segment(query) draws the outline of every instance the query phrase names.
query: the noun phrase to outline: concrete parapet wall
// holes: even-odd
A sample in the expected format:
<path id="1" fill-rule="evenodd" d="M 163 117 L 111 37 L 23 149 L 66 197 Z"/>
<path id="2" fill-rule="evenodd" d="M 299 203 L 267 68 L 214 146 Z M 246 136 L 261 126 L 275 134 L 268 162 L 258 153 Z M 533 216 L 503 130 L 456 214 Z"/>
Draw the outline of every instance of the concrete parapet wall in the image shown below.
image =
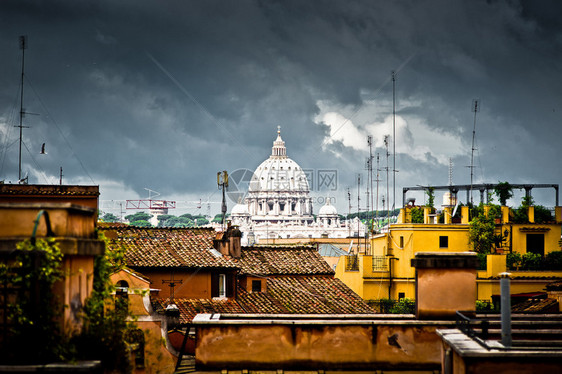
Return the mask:
<path id="1" fill-rule="evenodd" d="M 224 319 L 219 315 L 199 314 L 193 321 L 197 331 L 196 358 L 197 368 L 207 370 L 273 369 L 294 370 L 320 369 L 325 368 L 344 370 L 365 370 L 374 368 L 392 370 L 420 369 L 429 370 L 439 369 L 441 360 L 440 353 L 441 342 L 435 331 L 442 326 L 451 325 L 451 322 L 422 321 L 399 319 L 357 319 L 339 315 L 340 321 L 324 316 L 317 316 L 315 320 L 299 319 L 281 319 L 277 317 L 259 319 Z"/>

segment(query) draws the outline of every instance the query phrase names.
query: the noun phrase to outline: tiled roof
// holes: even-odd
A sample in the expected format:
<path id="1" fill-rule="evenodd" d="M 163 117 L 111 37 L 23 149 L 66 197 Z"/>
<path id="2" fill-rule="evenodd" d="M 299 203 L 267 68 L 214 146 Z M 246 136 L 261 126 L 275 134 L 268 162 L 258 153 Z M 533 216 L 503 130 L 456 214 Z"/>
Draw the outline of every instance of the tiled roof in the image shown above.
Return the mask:
<path id="1" fill-rule="evenodd" d="M 0 184 L 0 196 L 5 195 L 42 195 L 65 196 L 93 196 L 95 197 L 99 196 L 99 186 L 65 185 L 53 185 L 15 184 Z"/>
<path id="2" fill-rule="evenodd" d="M 174 302 L 180 310 L 180 320 L 181 324 L 190 323 L 197 313 L 215 313 L 226 314 L 230 313 L 283 314 L 371 314 L 376 312 L 361 299 L 361 298 L 346 286 L 338 279 L 326 276 L 301 277 L 297 276 L 269 277 L 267 281 L 267 292 L 248 292 L 240 286 L 238 290 L 238 295 L 236 299 L 191 299 L 175 298 Z M 155 311 L 162 313 L 170 302 L 169 299 L 158 298 L 151 300 Z"/>
<path id="3" fill-rule="evenodd" d="M 236 300 L 232 299 L 191 299 L 175 298 L 174 302 L 178 307 L 180 311 L 180 323 L 183 324 L 190 323 L 196 314 L 201 313 L 219 313 L 223 314 L 230 313 L 245 313 L 244 310 Z M 166 307 L 170 303 L 170 299 L 157 298 L 159 299 L 152 299 L 152 306 L 155 311 L 159 313 L 163 313 Z"/>
<path id="4" fill-rule="evenodd" d="M 517 304 L 512 307 L 512 313 L 558 313 L 558 301 L 555 299 L 531 299 Z"/>
<path id="5" fill-rule="evenodd" d="M 113 237 L 109 242 L 109 249 L 116 247 L 125 247 L 125 261 L 127 266 L 135 268 L 158 267 L 179 267 L 196 268 L 200 267 L 219 268 L 234 268 L 238 266 L 229 258 L 213 254 L 214 249 L 212 243 L 215 233 L 213 229 L 201 228 L 147 228 L 117 225 L 102 225 L 99 230 L 106 233 L 109 238 Z"/>
<path id="6" fill-rule="evenodd" d="M 242 274 L 275 275 L 315 275 L 334 274 L 334 272 L 313 246 L 287 247 L 244 247 L 242 250 L 241 258 L 235 261 L 239 264 Z"/>
<path id="7" fill-rule="evenodd" d="M 309 276 L 305 277 L 293 276 L 267 277 L 267 292 L 248 292 L 240 287 L 238 299 L 248 313 L 273 313 L 306 314 L 320 314 L 324 313 L 331 314 L 369 314 L 375 312 L 362 299 L 338 279 L 330 276 Z"/>
<path id="8" fill-rule="evenodd" d="M 562 281 L 555 281 L 557 282 L 553 282 L 546 285 L 546 290 L 549 291 L 562 291 Z"/>

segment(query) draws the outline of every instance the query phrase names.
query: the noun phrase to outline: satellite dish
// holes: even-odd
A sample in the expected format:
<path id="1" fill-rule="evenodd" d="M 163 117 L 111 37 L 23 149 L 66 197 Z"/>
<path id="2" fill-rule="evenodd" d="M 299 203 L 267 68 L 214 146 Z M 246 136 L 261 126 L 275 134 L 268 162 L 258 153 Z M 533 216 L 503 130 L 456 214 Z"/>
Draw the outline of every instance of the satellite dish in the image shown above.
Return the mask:
<path id="1" fill-rule="evenodd" d="M 459 201 L 460 200 L 456 199 L 456 203 L 452 214 L 452 217 L 455 216 L 457 210 L 459 205 Z"/>

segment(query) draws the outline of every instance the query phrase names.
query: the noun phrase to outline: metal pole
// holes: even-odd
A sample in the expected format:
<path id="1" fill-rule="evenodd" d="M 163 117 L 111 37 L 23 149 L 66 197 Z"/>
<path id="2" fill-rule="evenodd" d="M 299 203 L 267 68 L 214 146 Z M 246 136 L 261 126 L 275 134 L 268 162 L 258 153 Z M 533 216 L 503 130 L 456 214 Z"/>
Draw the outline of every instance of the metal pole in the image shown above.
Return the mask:
<path id="1" fill-rule="evenodd" d="M 511 311 L 510 288 L 510 274 L 506 272 L 499 274 L 500 278 L 501 306 L 501 336 L 502 338 L 501 343 L 506 347 L 511 347 L 512 343 L 511 328 Z"/>
<path id="2" fill-rule="evenodd" d="M 395 208 L 395 201 L 396 173 L 396 147 L 395 149 L 396 141 L 395 116 L 396 113 L 395 108 L 395 73 L 393 70 L 392 74 L 393 90 L 393 201 L 392 210 L 396 209 Z"/>
<path id="3" fill-rule="evenodd" d="M 23 107 L 24 87 L 24 72 L 25 50 L 27 47 L 26 40 L 27 42 L 27 36 L 20 36 L 20 48 L 22 51 L 22 60 L 21 81 L 20 104 L 20 110 L 19 133 L 19 160 L 18 177 L 18 181 L 22 180 L 21 165 L 22 143 L 22 137 L 23 121 L 24 111 Z"/>

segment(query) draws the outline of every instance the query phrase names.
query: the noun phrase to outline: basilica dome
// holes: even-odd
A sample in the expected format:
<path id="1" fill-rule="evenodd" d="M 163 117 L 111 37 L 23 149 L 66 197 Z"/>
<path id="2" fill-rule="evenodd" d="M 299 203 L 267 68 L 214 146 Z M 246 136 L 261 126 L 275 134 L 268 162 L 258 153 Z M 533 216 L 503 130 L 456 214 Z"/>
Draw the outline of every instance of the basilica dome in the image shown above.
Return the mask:
<path id="1" fill-rule="evenodd" d="M 330 200 L 328 197 L 326 200 L 326 204 L 320 208 L 318 215 L 319 216 L 336 216 L 338 215 L 337 210 L 335 206 L 331 205 Z"/>
<path id="2" fill-rule="evenodd" d="M 262 162 L 255 171 L 250 182 L 249 191 L 302 191 L 309 192 L 309 185 L 305 174 L 301 167 L 294 161 L 286 155 L 286 151 L 285 142 L 281 139 L 280 130 L 278 130 L 277 138 L 274 142 L 272 149 L 272 153 L 269 158 Z"/>
<path id="3" fill-rule="evenodd" d="M 250 214 L 248 209 L 247 205 L 242 203 L 238 203 L 233 207 L 231 211 L 231 215 L 245 216 Z"/>
<path id="4" fill-rule="evenodd" d="M 312 209 L 312 200 L 309 194 L 309 185 L 304 170 L 294 161 L 287 157 L 285 143 L 281 138 L 280 129 L 278 127 L 277 137 L 273 144 L 271 155 L 257 167 L 250 181 L 247 196 L 245 200 L 253 221 L 258 224 L 263 223 L 291 222 L 295 224 L 308 224 L 313 222 Z"/>

